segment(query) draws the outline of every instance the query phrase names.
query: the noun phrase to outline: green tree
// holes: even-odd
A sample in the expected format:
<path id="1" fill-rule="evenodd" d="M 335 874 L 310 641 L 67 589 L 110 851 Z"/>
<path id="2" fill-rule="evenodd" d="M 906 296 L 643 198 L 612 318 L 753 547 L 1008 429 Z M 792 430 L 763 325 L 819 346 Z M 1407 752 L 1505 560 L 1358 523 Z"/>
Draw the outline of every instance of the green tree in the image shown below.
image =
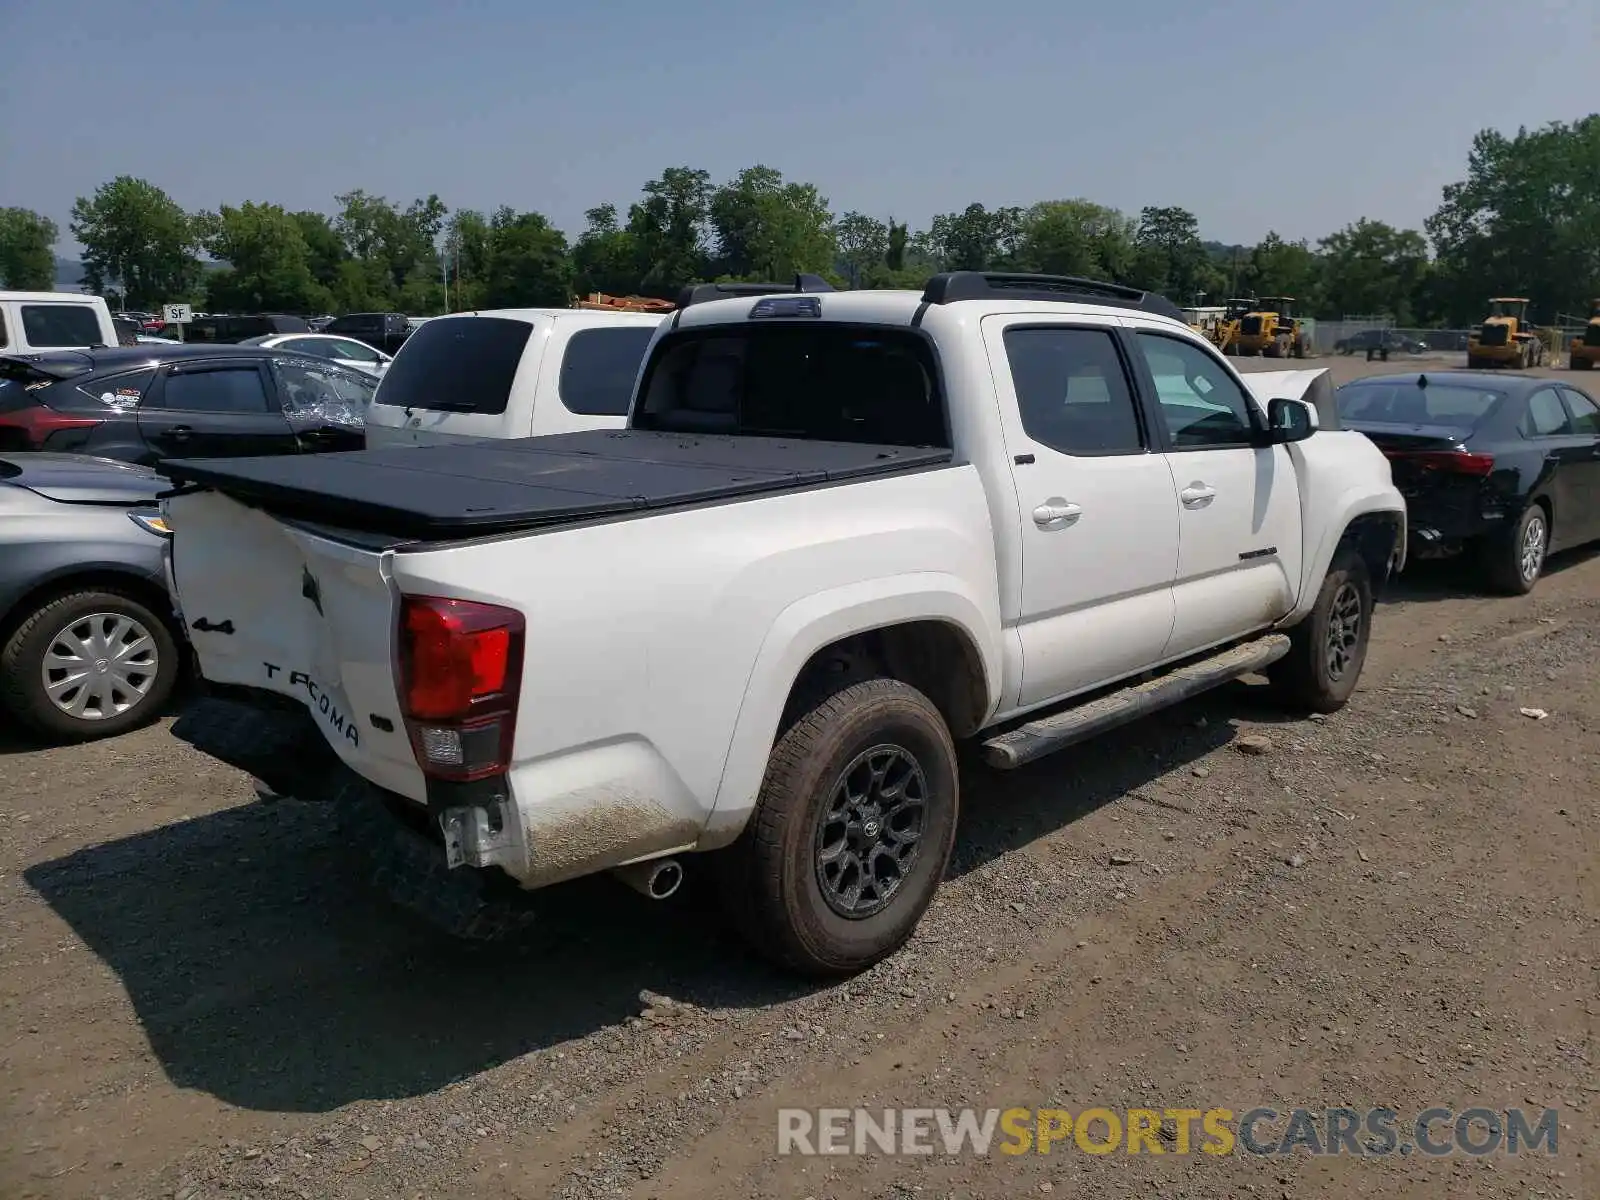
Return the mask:
<path id="1" fill-rule="evenodd" d="M 1465 179 L 1445 186 L 1442 205 L 1426 223 L 1442 278 L 1438 296 L 1455 321 L 1465 323 L 1481 318 L 1488 295 L 1529 295 L 1535 315 L 1548 320 L 1558 312 L 1587 312 L 1587 300 L 1600 293 L 1600 112 L 1569 124 L 1555 122 L 1533 131 L 1521 127 L 1513 138 L 1485 129 L 1472 140 Z"/>
<path id="2" fill-rule="evenodd" d="M 844 213 L 834 224 L 834 234 L 839 264 L 848 283 L 854 288 L 861 288 L 879 267 L 887 269 L 890 230 L 889 225 L 875 218 L 853 211 Z"/>
<path id="3" fill-rule="evenodd" d="M 1327 311 L 1324 282 L 1325 261 L 1303 241 L 1286 242 L 1273 230 L 1250 251 L 1240 273 L 1241 281 L 1248 292 L 1260 296 L 1286 296 L 1296 299 L 1298 312 L 1305 316 Z"/>
<path id="4" fill-rule="evenodd" d="M 298 226 L 307 251 L 307 265 L 315 282 L 328 291 L 331 297 L 339 284 L 341 264 L 347 260 L 348 254 L 339 233 L 325 214 L 312 211 L 300 211 L 289 214 Z"/>
<path id="5" fill-rule="evenodd" d="M 538 213 L 517 213 L 508 207 L 501 207 L 490 221 L 488 264 L 483 303 L 485 307 L 567 307 L 572 301 L 573 272 L 565 236 Z"/>
<path id="6" fill-rule="evenodd" d="M 885 264 L 890 271 L 902 271 L 905 267 L 909 229 L 905 223 L 897 223 L 891 218 L 888 229 Z"/>
<path id="7" fill-rule="evenodd" d="M 1416 298 L 1429 269 L 1427 243 L 1420 233 L 1410 230 L 1399 230 L 1383 222 L 1363 218 L 1318 242 L 1323 254 L 1324 309 L 1331 315 L 1387 313 L 1401 326 L 1414 322 Z"/>
<path id="8" fill-rule="evenodd" d="M 340 285 L 333 290 L 347 300 L 356 290 L 382 307 L 404 307 L 407 312 L 436 312 L 443 307 L 442 270 L 436 245 L 448 211 L 436 195 L 417 200 L 403 210 L 383 197 L 357 189 L 335 197 L 341 210 L 333 223 L 351 259 L 358 263 L 358 271 L 340 270 Z"/>
<path id="9" fill-rule="evenodd" d="M 228 266 L 207 278 L 207 307 L 220 311 L 280 311 L 310 314 L 324 310 L 332 304 L 331 290 L 316 281 L 310 269 L 310 254 L 299 221 L 278 205 L 247 202 L 237 207 L 222 206 L 215 216 L 201 223 L 210 227 L 205 249 Z"/>
<path id="10" fill-rule="evenodd" d="M 93 197 L 77 199 L 72 210 L 71 231 L 84 248 L 85 283 L 90 291 L 100 292 L 115 282 L 126 304 L 138 309 L 153 309 L 165 302 L 189 298 L 202 275 L 197 251 L 201 231 L 191 217 L 160 188 L 144 180 L 121 175 L 97 189 Z"/>
<path id="11" fill-rule="evenodd" d="M 641 291 L 672 297 L 681 286 L 707 278 L 709 207 L 712 190 L 708 171 L 683 166 L 666 169 L 660 178 L 645 183 L 642 199 L 630 206 L 627 229 L 632 239 Z"/>
<path id="12" fill-rule="evenodd" d="M 1023 215 L 1019 265 L 1026 271 L 1079 276 L 1119 282 L 1129 279 L 1134 274 L 1136 224 L 1119 211 L 1081 198 L 1037 203 Z"/>
<path id="13" fill-rule="evenodd" d="M 34 211 L 18 207 L 0 208 L 0 285 L 17 290 L 52 290 L 55 280 L 54 247 L 58 237 L 58 229 L 54 222 Z"/>
<path id="14" fill-rule="evenodd" d="M 1198 219 L 1191 212 L 1180 207 L 1143 207 L 1134 237 L 1133 280 L 1140 287 L 1163 294 L 1184 305 L 1194 303 L 1197 296 L 1214 294 L 1222 286 L 1219 275 L 1199 237 Z"/>
<path id="15" fill-rule="evenodd" d="M 711 194 L 708 211 L 718 250 L 717 271 L 728 276 L 784 281 L 802 272 L 831 273 L 836 252 L 832 217 L 827 201 L 811 183 L 785 182 L 780 172 L 761 165 L 747 168 Z"/>
<path id="16" fill-rule="evenodd" d="M 457 210 L 448 223 L 444 237 L 442 256 L 451 281 L 447 307 L 453 311 L 470 311 L 484 307 L 484 296 L 488 277 L 491 246 L 491 231 L 488 219 L 475 210 Z"/>
<path id="17" fill-rule="evenodd" d="M 633 234 L 620 226 L 617 206 L 607 203 L 585 211 L 586 227 L 573 246 L 574 284 L 580 296 L 599 292 L 611 295 L 630 295 L 636 293 L 642 282 L 639 251 Z"/>

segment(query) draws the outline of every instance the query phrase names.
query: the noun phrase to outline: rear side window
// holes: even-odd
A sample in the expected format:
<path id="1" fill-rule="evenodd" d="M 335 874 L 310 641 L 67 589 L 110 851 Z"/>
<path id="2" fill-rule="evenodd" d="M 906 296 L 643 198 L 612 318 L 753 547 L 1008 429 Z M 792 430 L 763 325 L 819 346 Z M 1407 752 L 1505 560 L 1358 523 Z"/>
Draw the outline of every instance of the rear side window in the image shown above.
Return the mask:
<path id="1" fill-rule="evenodd" d="M 4 348 L 9 344 L 6 326 L 5 312 L 0 308 L 0 348 Z"/>
<path id="2" fill-rule="evenodd" d="M 166 410 L 246 415 L 263 414 L 271 410 L 259 370 L 253 366 L 171 374 L 166 380 L 160 404 Z"/>
<path id="3" fill-rule="evenodd" d="M 1140 452 L 1144 448 L 1130 387 L 1111 333 L 1098 330 L 1057 328 L 1011 328 L 1003 337 L 1023 429 L 1032 440 L 1068 455 L 1091 456 Z"/>
<path id="4" fill-rule="evenodd" d="M 157 375 L 154 367 L 117 375 L 101 377 L 76 385 L 76 390 L 90 399 L 111 408 L 124 409 L 137 407 Z"/>
<path id="5" fill-rule="evenodd" d="M 626 416 L 638 370 L 655 329 L 649 326 L 586 329 L 574 333 L 568 341 L 560 372 L 558 390 L 563 407 L 576 414 L 614 416 Z"/>
<path id="6" fill-rule="evenodd" d="M 376 402 L 387 406 L 489 415 L 503 414 L 533 327 L 528 322 L 494 317 L 458 317 L 432 320 L 413 333 L 390 365 L 377 394 Z"/>
<path id="7" fill-rule="evenodd" d="M 1569 433 L 1568 415 L 1559 395 L 1554 388 L 1542 388 L 1529 397 L 1528 410 L 1522 425 L 1522 432 L 1527 436 L 1534 437 L 1555 436 Z"/>
<path id="8" fill-rule="evenodd" d="M 949 441 L 936 364 L 930 345 L 915 333 L 881 327 L 840 325 L 762 325 L 750 323 L 668 336 L 658 343 L 646 369 L 641 402 L 632 419 L 638 428 L 690 433 L 723 433 L 882 445 L 948 447 Z"/>
<path id="9" fill-rule="evenodd" d="M 1593 436 L 1600 435 L 1600 410 L 1590 398 L 1581 392 L 1568 388 L 1565 395 L 1573 417 L 1572 427 L 1575 433 L 1584 436 Z"/>
<path id="10" fill-rule="evenodd" d="M 23 304 L 20 309 L 25 342 L 36 348 L 61 347 L 80 347 L 105 343 L 96 312 L 90 306 L 71 304 Z"/>

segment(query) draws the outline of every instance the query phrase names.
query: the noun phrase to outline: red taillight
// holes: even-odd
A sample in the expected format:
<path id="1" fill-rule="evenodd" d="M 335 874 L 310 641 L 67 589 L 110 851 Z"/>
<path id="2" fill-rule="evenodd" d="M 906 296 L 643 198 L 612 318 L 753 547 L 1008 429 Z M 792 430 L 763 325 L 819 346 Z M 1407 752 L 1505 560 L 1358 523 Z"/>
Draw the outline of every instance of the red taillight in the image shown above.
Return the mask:
<path id="1" fill-rule="evenodd" d="M 447 779 L 472 780 L 501 772 L 508 768 L 521 674 L 525 625 L 520 612 L 499 606 L 432 596 L 405 596 L 401 604 L 399 657 L 403 706 L 419 766 L 426 772 Z"/>
<path id="2" fill-rule="evenodd" d="M 1424 470 L 1436 470 L 1485 478 L 1493 472 L 1495 460 L 1493 456 L 1463 451 L 1408 451 L 1384 450 L 1385 455 L 1393 462 L 1405 462 Z"/>
<path id="3" fill-rule="evenodd" d="M 86 430 L 102 423 L 100 419 L 64 415 L 40 404 L 31 405 L 0 414 L 0 430 L 12 430 L 12 436 L 1 441 L 21 441 L 28 449 L 43 450 L 47 440 L 54 434 L 75 430 Z M 82 439 L 73 439 L 74 445 Z M 61 448 L 71 448 L 64 444 Z"/>

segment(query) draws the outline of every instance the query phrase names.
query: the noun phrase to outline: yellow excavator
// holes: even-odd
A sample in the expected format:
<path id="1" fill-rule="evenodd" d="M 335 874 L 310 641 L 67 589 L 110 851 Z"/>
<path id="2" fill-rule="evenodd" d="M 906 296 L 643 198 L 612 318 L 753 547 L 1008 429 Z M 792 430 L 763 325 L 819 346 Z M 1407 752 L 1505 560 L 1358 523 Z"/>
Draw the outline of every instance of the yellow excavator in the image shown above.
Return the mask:
<path id="1" fill-rule="evenodd" d="M 1469 334 L 1467 352 L 1468 369 L 1481 369 L 1498 366 L 1525 369 L 1542 365 L 1545 353 L 1545 345 L 1528 318 L 1529 299 L 1524 297 L 1498 297 L 1489 299 L 1489 314 L 1479 327 Z"/>
<path id="2" fill-rule="evenodd" d="M 1592 370 L 1600 360 L 1600 297 L 1592 301 L 1589 320 L 1585 329 L 1581 335 L 1572 339 L 1569 349 L 1569 365 L 1572 370 Z"/>
<path id="3" fill-rule="evenodd" d="M 1310 329 L 1294 314 L 1295 299 L 1291 297 L 1261 297 L 1239 318 L 1238 353 L 1279 358 L 1305 358 L 1311 351 Z"/>

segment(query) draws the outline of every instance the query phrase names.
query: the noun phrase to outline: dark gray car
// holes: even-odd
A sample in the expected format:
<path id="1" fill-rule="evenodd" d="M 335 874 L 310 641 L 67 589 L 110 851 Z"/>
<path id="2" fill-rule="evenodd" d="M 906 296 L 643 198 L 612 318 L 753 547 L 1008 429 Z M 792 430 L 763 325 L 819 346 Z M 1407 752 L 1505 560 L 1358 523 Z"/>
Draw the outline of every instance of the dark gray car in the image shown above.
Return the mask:
<path id="1" fill-rule="evenodd" d="M 85 740 L 117 734 L 154 719 L 162 711 L 183 668 L 183 636 L 167 592 L 162 556 L 166 535 L 155 501 L 170 484 L 147 467 L 66 453 L 0 454 L 0 708 L 34 732 L 56 740 Z"/>

